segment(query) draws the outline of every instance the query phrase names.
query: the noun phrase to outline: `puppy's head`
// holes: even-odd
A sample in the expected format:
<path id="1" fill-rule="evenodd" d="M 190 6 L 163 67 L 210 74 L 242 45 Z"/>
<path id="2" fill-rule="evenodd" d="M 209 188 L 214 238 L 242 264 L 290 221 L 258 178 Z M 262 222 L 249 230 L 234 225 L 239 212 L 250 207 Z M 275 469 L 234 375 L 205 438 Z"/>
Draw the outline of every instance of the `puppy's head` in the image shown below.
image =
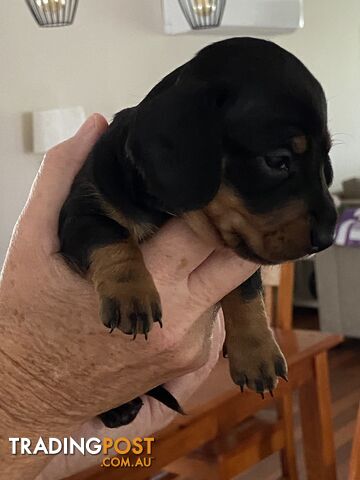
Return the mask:
<path id="1" fill-rule="evenodd" d="M 201 208 L 226 244 L 237 251 L 241 256 L 263 263 L 278 263 L 324 249 L 331 244 L 336 218 L 336 212 L 328 190 L 333 177 L 328 153 L 331 145 L 327 125 L 326 101 L 321 86 L 301 62 L 288 52 L 270 42 L 247 38 L 235 38 L 211 45 L 202 50 L 194 59 L 165 78 L 138 107 L 128 140 L 127 147 L 143 175 L 150 195 L 155 198 L 158 207 L 176 214 Z"/>

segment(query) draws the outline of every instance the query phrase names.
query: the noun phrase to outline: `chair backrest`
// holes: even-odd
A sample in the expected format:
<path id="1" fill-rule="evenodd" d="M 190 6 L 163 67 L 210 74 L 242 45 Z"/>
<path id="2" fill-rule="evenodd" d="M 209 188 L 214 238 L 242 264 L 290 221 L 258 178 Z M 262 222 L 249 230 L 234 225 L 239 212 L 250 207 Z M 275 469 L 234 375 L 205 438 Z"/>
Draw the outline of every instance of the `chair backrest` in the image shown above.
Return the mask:
<path id="1" fill-rule="evenodd" d="M 286 330 L 290 330 L 292 328 L 293 318 L 293 299 L 294 277 L 294 263 L 287 263 L 280 266 L 266 267 L 262 267 L 262 276 L 265 294 L 265 304 L 271 326 Z"/>

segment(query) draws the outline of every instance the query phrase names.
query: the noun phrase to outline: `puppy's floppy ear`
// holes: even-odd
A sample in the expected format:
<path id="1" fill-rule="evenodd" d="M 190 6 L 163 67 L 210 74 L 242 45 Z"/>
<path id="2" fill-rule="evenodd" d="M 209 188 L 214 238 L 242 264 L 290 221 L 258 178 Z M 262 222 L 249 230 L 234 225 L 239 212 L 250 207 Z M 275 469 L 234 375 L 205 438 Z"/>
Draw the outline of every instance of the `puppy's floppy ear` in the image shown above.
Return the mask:
<path id="1" fill-rule="evenodd" d="M 198 208 L 207 204 L 217 192 L 221 178 L 221 145 L 222 141 L 216 102 L 212 93 L 204 85 L 176 84 L 156 95 L 145 99 L 138 107 L 128 137 L 127 147 L 144 177 L 149 194 L 156 198 L 161 208 L 172 213 L 178 213 Z"/>

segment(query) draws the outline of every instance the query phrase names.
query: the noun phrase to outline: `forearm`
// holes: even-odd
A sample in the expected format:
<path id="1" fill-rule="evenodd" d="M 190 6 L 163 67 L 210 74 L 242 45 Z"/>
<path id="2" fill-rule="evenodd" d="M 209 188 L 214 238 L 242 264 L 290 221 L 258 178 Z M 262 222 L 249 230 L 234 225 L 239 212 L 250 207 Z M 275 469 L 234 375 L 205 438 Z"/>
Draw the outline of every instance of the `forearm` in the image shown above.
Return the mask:
<path id="1" fill-rule="evenodd" d="M 14 311 L 5 307 L 3 301 L 0 305 L 0 328 L 1 334 L 0 357 L 0 463 L 0 470 L 2 477 L 11 480 L 20 479 L 24 480 L 33 479 L 45 466 L 50 458 L 41 454 L 35 455 L 21 455 L 19 450 L 16 455 L 12 454 L 9 438 L 28 438 L 31 442 L 31 446 L 35 446 L 39 438 L 60 437 L 67 435 L 76 427 L 76 423 L 72 425 L 61 415 L 55 415 L 59 408 L 59 399 L 51 399 L 51 394 L 48 387 L 39 374 L 39 365 L 42 365 L 44 372 L 44 379 L 46 374 L 46 363 L 41 360 L 35 365 L 31 356 L 22 355 L 24 336 L 18 334 L 18 325 L 19 319 Z M 27 344 L 29 349 L 31 343 L 28 337 Z"/>
<path id="2" fill-rule="evenodd" d="M 0 411 L 0 470 L 4 478 L 15 480 L 20 479 L 29 480 L 34 478 L 44 468 L 49 458 L 40 454 L 36 455 L 21 454 L 18 448 L 15 455 L 11 448 L 10 438 L 27 438 L 31 440 L 31 445 L 35 445 L 41 435 L 44 439 L 51 436 L 58 437 L 65 433 L 55 426 L 53 421 L 45 425 L 44 418 L 40 413 L 45 410 L 43 402 L 30 391 L 33 387 L 31 379 L 25 380 L 20 369 L 14 369 L 10 366 L 8 361 L 0 354 L 1 365 L 3 372 L 0 376 L 0 402 L 1 406 Z M 34 417 L 35 412 L 39 412 L 37 418 Z"/>
<path id="3" fill-rule="evenodd" d="M 5 478 L 30 480 L 36 477 L 45 467 L 52 456 L 20 454 L 12 455 L 9 438 L 25 438 L 31 440 L 31 450 L 35 447 L 40 437 L 46 442 L 49 437 L 61 438 L 70 436 L 79 429 L 85 421 L 99 413 L 98 406 L 101 400 L 104 404 L 100 411 L 105 411 L 116 404 L 107 404 L 109 397 L 113 390 L 119 404 L 124 403 L 155 386 L 156 382 L 162 383 L 190 370 L 188 365 L 176 364 L 175 358 L 171 359 L 176 353 L 162 345 L 166 332 L 161 330 L 154 333 L 150 342 L 141 345 L 141 351 L 135 352 L 135 343 L 121 334 L 116 345 L 116 353 L 108 349 L 107 356 L 116 359 L 119 365 L 123 365 L 114 383 L 113 373 L 109 377 L 105 369 L 91 363 L 90 358 L 94 355 L 85 355 L 86 349 L 94 350 L 93 335 L 87 336 L 85 323 L 81 331 L 83 346 L 73 333 L 63 333 L 56 329 L 57 317 L 52 314 L 52 320 L 41 314 L 42 320 L 46 325 L 51 320 L 57 341 L 63 346 L 54 353 L 54 348 L 48 348 L 53 335 L 45 337 L 39 328 L 31 330 L 24 326 L 24 321 L 28 325 L 36 325 L 38 320 L 34 318 L 35 314 L 27 313 L 21 321 L 11 308 L 5 308 L 0 296 L 0 329 L 2 340 L 0 347 L 0 444 L 1 451 L 0 468 Z M 207 323 L 209 330 L 204 337 L 211 338 L 212 322 L 207 315 L 195 322 L 191 337 L 198 338 L 203 336 L 204 327 L 197 331 L 203 323 Z M 80 364 L 69 353 L 71 339 L 66 336 L 71 334 L 77 352 L 81 351 L 83 356 Z M 154 358 L 149 364 L 141 354 L 152 347 L 155 352 L 151 355 L 147 354 L 147 358 Z M 96 379 L 96 386 L 102 385 L 98 390 L 91 386 L 89 368 Z M 143 378 L 136 382 L 129 382 L 129 378 L 136 377 L 139 371 L 143 372 Z M 90 410 L 89 403 L 92 403 L 92 414 L 80 414 Z M 95 343 L 101 343 L 102 336 Z M 191 358 L 191 364 L 197 365 Z M 62 366 L 60 371 L 56 364 Z M 36 317 L 40 316 L 37 309 Z M 105 338 L 110 338 L 108 333 Z"/>

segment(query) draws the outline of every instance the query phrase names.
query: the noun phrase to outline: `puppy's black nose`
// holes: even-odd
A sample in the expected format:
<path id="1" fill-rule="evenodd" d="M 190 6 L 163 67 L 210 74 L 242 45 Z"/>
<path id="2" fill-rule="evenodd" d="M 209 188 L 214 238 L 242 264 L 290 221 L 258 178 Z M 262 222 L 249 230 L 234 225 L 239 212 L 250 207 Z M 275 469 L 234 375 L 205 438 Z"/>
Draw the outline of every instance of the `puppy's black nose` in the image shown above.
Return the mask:
<path id="1" fill-rule="evenodd" d="M 320 229 L 313 228 L 311 232 L 311 239 L 312 253 L 316 253 L 321 251 L 324 250 L 332 245 L 333 241 L 333 235 L 332 231 L 328 232 L 319 230 Z"/>

